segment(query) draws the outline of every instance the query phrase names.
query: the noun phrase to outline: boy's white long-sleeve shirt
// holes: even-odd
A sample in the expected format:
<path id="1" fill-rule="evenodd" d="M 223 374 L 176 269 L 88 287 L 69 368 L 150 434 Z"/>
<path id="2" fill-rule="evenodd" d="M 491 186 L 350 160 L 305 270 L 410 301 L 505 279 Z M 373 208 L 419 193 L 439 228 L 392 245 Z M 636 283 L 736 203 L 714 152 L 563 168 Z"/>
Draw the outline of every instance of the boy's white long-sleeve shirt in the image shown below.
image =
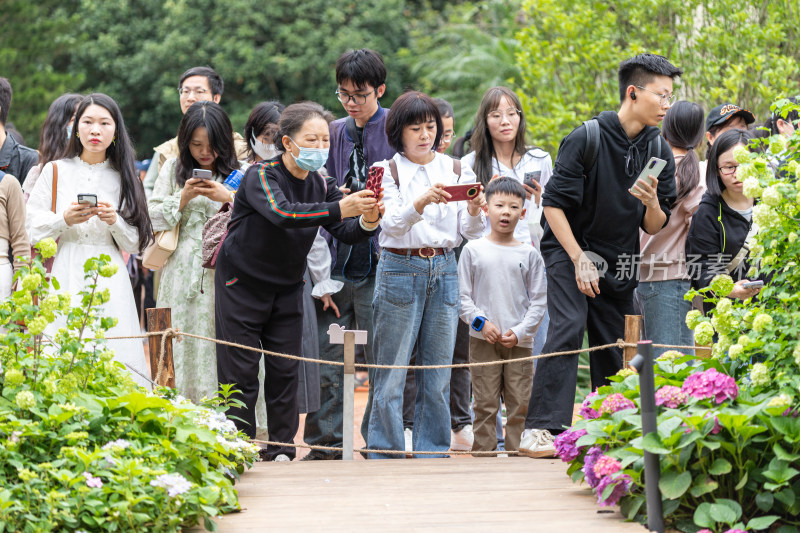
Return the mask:
<path id="1" fill-rule="evenodd" d="M 485 237 L 468 243 L 461 252 L 458 268 L 460 293 L 460 318 L 470 326 L 478 315 L 495 324 L 503 334 L 510 329 L 517 337 L 519 347 L 532 347 L 533 338 L 546 311 L 546 281 L 544 263 L 540 253 L 528 243 L 521 243 L 515 246 L 497 245 Z M 484 340 L 483 334 L 470 328 L 470 335 Z"/>

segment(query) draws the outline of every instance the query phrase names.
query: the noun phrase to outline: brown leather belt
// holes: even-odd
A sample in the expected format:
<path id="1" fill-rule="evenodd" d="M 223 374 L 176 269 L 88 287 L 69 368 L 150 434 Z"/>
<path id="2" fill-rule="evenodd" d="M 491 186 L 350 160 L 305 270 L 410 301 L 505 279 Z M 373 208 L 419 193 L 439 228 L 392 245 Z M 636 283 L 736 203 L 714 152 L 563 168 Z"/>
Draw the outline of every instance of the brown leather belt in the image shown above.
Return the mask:
<path id="1" fill-rule="evenodd" d="M 401 255 L 409 255 L 427 258 L 445 254 L 447 250 L 442 248 L 425 247 L 425 248 L 406 249 L 384 248 L 383 249 L 391 253 Z"/>

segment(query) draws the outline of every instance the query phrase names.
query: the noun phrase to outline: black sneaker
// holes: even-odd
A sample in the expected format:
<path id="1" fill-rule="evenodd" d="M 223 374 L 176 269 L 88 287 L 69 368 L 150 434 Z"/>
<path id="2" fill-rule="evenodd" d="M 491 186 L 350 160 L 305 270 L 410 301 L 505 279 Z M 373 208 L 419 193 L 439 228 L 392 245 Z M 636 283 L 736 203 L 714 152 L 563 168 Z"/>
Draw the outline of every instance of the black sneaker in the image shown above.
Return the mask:
<path id="1" fill-rule="evenodd" d="M 321 451 L 313 450 L 301 459 L 301 461 L 326 460 L 342 460 L 342 454 L 338 452 L 330 453 L 326 453 Z"/>

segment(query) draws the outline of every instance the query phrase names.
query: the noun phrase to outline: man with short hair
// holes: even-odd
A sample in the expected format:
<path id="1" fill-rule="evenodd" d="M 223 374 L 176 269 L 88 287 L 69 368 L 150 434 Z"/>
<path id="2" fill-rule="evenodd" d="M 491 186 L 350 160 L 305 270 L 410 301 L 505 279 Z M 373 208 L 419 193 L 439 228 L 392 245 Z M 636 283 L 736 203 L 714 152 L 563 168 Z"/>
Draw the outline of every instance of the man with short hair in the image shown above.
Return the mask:
<path id="1" fill-rule="evenodd" d="M 361 49 L 344 53 L 338 60 L 336 66 L 337 96 L 349 116 L 330 123 L 330 148 L 326 168 L 345 193 L 363 189 L 366 183 L 368 170 L 374 163 L 391 158 L 396 152 L 389 145 L 385 129 L 387 111 L 378 103 L 385 91 L 386 69 L 381 55 L 373 50 Z M 370 240 L 352 246 L 344 244 L 326 235 L 331 245 L 333 265 L 332 279 L 344 284 L 343 288 L 333 294 L 320 295 L 315 290 L 317 315 L 321 360 L 343 361 L 343 345 L 331 345 L 326 331 L 333 321 L 348 329 L 360 329 L 369 331 L 368 343 L 363 347 L 366 363 L 373 363 L 372 336 L 372 302 L 378 258 L 377 232 Z M 304 438 L 307 444 L 341 447 L 343 427 L 343 366 L 320 365 L 321 405 L 319 410 L 306 416 Z M 326 452 L 314 450 L 302 460 L 329 459 L 341 459 L 341 453 Z M 373 393 L 371 386 L 361 429 L 365 442 Z M 374 368 L 368 374 L 371 385 Z"/>
<path id="2" fill-rule="evenodd" d="M 15 177 L 22 184 L 30 169 L 38 163 L 38 152 L 21 144 L 7 132 L 6 128 L 13 92 L 8 78 L 0 77 L 0 170 Z"/>
<path id="3" fill-rule="evenodd" d="M 550 323 L 543 353 L 581 349 L 586 328 L 590 346 L 611 344 L 624 335 L 625 314 L 634 314 L 633 293 L 638 281 L 635 272 L 623 272 L 626 261 L 636 260 L 639 253 L 639 229 L 653 235 L 666 225 L 676 193 L 674 159 L 667 143 L 661 141 L 659 125 L 674 99 L 673 79 L 683 73 L 665 58 L 651 54 L 642 54 L 621 62 L 618 75 L 621 106 L 618 112 L 606 111 L 576 129 L 562 141 L 552 176 L 546 186 L 542 199 L 546 221 L 541 247 L 547 274 L 547 295 Z M 578 359 L 576 355 L 539 359 L 534 377 L 531 407 L 519 451 L 534 457 L 549 457 L 554 455 L 553 436 L 572 424 Z M 608 383 L 608 378 L 622 368 L 622 354 L 619 347 L 590 352 L 591 390 Z M 648 159 L 648 154 L 667 161 L 659 175 L 637 180 Z"/>
<path id="4" fill-rule="evenodd" d="M 199 101 L 212 101 L 218 104 L 221 100 L 224 88 L 224 83 L 222 79 L 213 68 L 205 66 L 191 68 L 184 72 L 180 78 L 178 87 L 179 99 L 182 114 L 185 114 L 192 104 Z M 177 136 L 154 148 L 154 154 L 143 183 L 147 196 L 151 194 L 161 168 L 166 161 L 179 155 L 177 143 Z M 234 132 L 234 141 L 238 159 L 243 160 L 247 158 L 248 147 L 246 142 L 238 132 Z"/>

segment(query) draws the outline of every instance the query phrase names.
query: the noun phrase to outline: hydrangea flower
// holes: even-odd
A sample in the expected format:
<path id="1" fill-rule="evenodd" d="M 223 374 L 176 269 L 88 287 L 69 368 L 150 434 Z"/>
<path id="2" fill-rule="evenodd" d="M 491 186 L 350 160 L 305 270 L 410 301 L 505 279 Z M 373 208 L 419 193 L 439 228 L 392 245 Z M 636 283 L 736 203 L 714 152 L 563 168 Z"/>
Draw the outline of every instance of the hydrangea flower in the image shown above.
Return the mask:
<path id="1" fill-rule="evenodd" d="M 800 366 L 800 344 L 797 344 L 793 350 L 793 354 L 794 360 L 796 365 Z"/>
<path id="2" fill-rule="evenodd" d="M 753 220 L 760 228 L 764 229 L 774 227 L 780 224 L 780 217 L 774 209 L 766 204 L 762 203 L 754 205 L 752 214 Z"/>
<path id="3" fill-rule="evenodd" d="M 220 413 L 207 409 L 202 409 L 195 415 L 194 419 L 195 423 L 204 426 L 213 431 L 225 434 L 233 434 L 237 433 L 237 429 L 234 423 L 226 417 L 224 413 Z"/>
<path id="4" fill-rule="evenodd" d="M 620 499 L 629 492 L 632 485 L 632 478 L 626 474 L 621 474 L 613 476 L 609 475 L 602 478 L 595 489 L 597 494 L 598 502 L 599 506 L 610 506 L 617 505 Z M 607 486 L 613 486 L 611 494 L 604 500 L 602 495 Z"/>
<path id="5" fill-rule="evenodd" d="M 587 420 L 591 420 L 599 417 L 598 411 L 591 407 L 592 402 L 595 397 L 597 397 L 597 392 L 593 391 L 585 398 L 579 411 L 579 415 L 583 418 Z"/>
<path id="6" fill-rule="evenodd" d="M 171 474 L 163 474 L 156 477 L 156 479 L 150 481 L 151 486 L 164 488 L 167 492 L 170 498 L 186 492 L 192 488 L 192 483 L 182 476 L 181 474 L 175 473 Z"/>
<path id="7" fill-rule="evenodd" d="M 762 193 L 762 189 L 759 180 L 755 177 L 750 176 L 743 180 L 743 194 L 749 198 L 758 198 Z"/>
<path id="8" fill-rule="evenodd" d="M 37 273 L 29 273 L 23 277 L 22 284 L 22 288 L 25 290 L 32 291 L 40 287 L 42 283 L 42 276 Z"/>
<path id="9" fill-rule="evenodd" d="M 15 369 L 11 369 L 6 371 L 5 376 L 5 385 L 11 387 L 17 387 L 24 383 L 24 374 L 19 370 Z"/>
<path id="10" fill-rule="evenodd" d="M 56 255 L 57 249 L 57 244 L 55 240 L 51 238 L 45 238 L 38 242 L 35 247 L 39 250 L 39 252 L 44 259 L 48 259 Z"/>
<path id="11" fill-rule="evenodd" d="M 754 363 L 750 371 L 750 378 L 753 385 L 758 386 L 767 386 L 770 382 L 769 373 L 768 369 L 765 364 L 761 363 Z"/>
<path id="12" fill-rule="evenodd" d="M 102 480 L 98 477 L 94 477 L 88 472 L 84 472 L 83 474 L 86 480 L 86 485 L 91 488 L 102 488 L 103 484 Z"/>
<path id="13" fill-rule="evenodd" d="M 780 134 L 770 137 L 769 144 L 769 149 L 772 154 L 778 155 L 782 153 L 786 150 L 787 146 L 786 140 L 784 136 Z"/>
<path id="14" fill-rule="evenodd" d="M 118 265 L 115 263 L 109 263 L 100 267 L 98 273 L 99 271 L 100 276 L 104 277 L 109 278 L 116 274 L 118 270 Z"/>
<path id="15" fill-rule="evenodd" d="M 713 339 L 714 329 L 710 322 L 702 322 L 696 325 L 694 332 L 694 337 L 696 342 L 700 345 L 707 345 L 711 343 Z"/>
<path id="16" fill-rule="evenodd" d="M 685 321 L 688 328 L 694 330 L 703 315 L 699 310 L 691 310 L 686 314 Z"/>
<path id="17" fill-rule="evenodd" d="M 729 313 L 732 309 L 732 300 L 726 297 L 722 297 L 717 303 L 715 307 L 716 314 L 725 314 Z"/>
<path id="18" fill-rule="evenodd" d="M 615 393 L 606 397 L 602 402 L 600 412 L 602 414 L 610 414 L 625 409 L 637 408 L 635 404 L 632 400 L 628 399 L 621 393 Z"/>
<path id="19" fill-rule="evenodd" d="M 732 154 L 734 158 L 737 162 L 741 164 L 748 163 L 750 160 L 750 152 L 744 145 L 740 145 L 735 147 Z"/>
<path id="20" fill-rule="evenodd" d="M 594 466 L 597 459 L 603 455 L 602 451 L 600 447 L 594 446 L 588 450 L 584 459 L 584 466 L 582 469 L 587 482 L 591 488 L 596 488 L 600 480 L 594 471 Z"/>
<path id="21" fill-rule="evenodd" d="M 31 391 L 19 391 L 15 397 L 15 402 L 17 406 L 21 409 L 33 409 L 36 405 L 36 399 Z"/>
<path id="22" fill-rule="evenodd" d="M 657 359 L 661 361 L 672 361 L 684 355 L 680 352 L 676 350 L 669 350 L 662 353 Z M 688 314 L 687 319 L 688 321 Z"/>
<path id="23" fill-rule="evenodd" d="M 655 393 L 656 405 L 675 409 L 686 402 L 686 395 L 679 387 L 673 386 L 663 386 Z"/>
<path id="24" fill-rule="evenodd" d="M 791 397 L 785 393 L 781 393 L 771 399 L 768 403 L 767 407 L 789 407 L 791 404 Z"/>
<path id="25" fill-rule="evenodd" d="M 776 185 L 774 185 L 769 187 L 762 192 L 762 201 L 771 207 L 775 207 L 779 206 L 782 200 L 782 196 Z"/>
<path id="26" fill-rule="evenodd" d="M 561 458 L 563 462 L 571 462 L 579 456 L 581 448 L 576 446 L 576 441 L 581 437 L 587 434 L 586 429 L 576 430 L 577 431 L 568 430 L 560 434 L 555 437 L 554 445 L 556 449 L 556 455 Z"/>
<path id="27" fill-rule="evenodd" d="M 124 439 L 116 439 L 118 440 L 111 441 L 102 446 L 102 450 L 108 450 L 114 448 L 125 449 L 130 446 L 130 442 Z"/>
<path id="28" fill-rule="evenodd" d="M 732 359 L 738 359 L 742 355 L 744 348 L 742 345 L 737 343 L 730 346 L 728 350 L 728 356 Z"/>
<path id="29" fill-rule="evenodd" d="M 730 275 L 724 274 L 715 275 L 710 282 L 710 288 L 717 296 L 722 297 L 728 296 L 734 287 L 734 283 Z"/>
<path id="30" fill-rule="evenodd" d="M 593 468 L 595 475 L 599 478 L 613 474 L 621 470 L 622 468 L 620 461 L 612 457 L 606 455 L 602 455 L 595 461 Z"/>
<path id="31" fill-rule="evenodd" d="M 721 430 L 721 425 L 719 422 L 718 417 L 714 416 L 714 423 L 713 427 L 711 431 L 711 434 L 718 434 Z"/>
<path id="32" fill-rule="evenodd" d="M 637 373 L 636 372 L 630 368 L 622 368 L 615 374 L 624 378 L 626 378 Z"/>
<path id="33" fill-rule="evenodd" d="M 773 320 L 771 315 L 764 313 L 760 313 L 753 319 L 753 329 L 757 332 L 762 332 L 771 324 Z"/>
<path id="34" fill-rule="evenodd" d="M 719 372 L 715 368 L 711 368 L 705 371 L 693 374 L 687 377 L 681 389 L 686 394 L 698 399 L 702 399 L 713 398 L 717 404 L 721 403 L 727 399 L 735 399 L 738 395 L 738 387 L 734 378 Z"/>

